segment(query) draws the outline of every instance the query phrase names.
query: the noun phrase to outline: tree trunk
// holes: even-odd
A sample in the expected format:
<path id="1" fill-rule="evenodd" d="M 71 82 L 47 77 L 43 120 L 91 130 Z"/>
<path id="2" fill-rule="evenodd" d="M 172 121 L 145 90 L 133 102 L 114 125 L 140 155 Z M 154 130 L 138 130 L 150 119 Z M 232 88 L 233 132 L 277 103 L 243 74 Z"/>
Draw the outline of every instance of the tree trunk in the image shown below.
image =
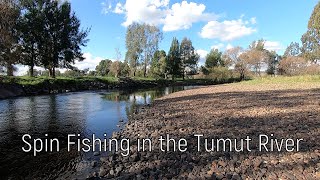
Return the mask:
<path id="1" fill-rule="evenodd" d="M 29 76 L 32 77 L 34 76 L 34 67 L 33 66 L 29 66 Z"/>
<path id="2" fill-rule="evenodd" d="M 55 67 L 53 67 L 52 72 L 52 78 L 55 78 L 56 76 L 55 71 Z"/>
<path id="3" fill-rule="evenodd" d="M 13 76 L 14 67 L 13 66 L 11 63 L 7 63 L 6 67 L 7 71 L 7 76 Z"/>

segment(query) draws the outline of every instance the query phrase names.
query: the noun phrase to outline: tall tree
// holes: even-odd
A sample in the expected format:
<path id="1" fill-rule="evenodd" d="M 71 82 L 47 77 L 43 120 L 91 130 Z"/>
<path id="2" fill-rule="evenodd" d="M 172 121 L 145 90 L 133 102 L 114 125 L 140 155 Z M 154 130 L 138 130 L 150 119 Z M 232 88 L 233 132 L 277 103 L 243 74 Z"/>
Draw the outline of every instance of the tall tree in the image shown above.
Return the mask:
<path id="1" fill-rule="evenodd" d="M 295 42 L 291 42 L 289 46 L 286 49 L 283 56 L 285 57 L 294 56 L 299 56 L 301 53 L 301 49 L 299 43 Z"/>
<path id="2" fill-rule="evenodd" d="M 144 34 L 145 41 L 141 41 L 141 42 L 145 42 L 145 44 L 143 44 L 144 57 L 143 70 L 143 74 L 145 78 L 147 75 L 147 67 L 150 65 L 151 61 L 152 58 L 154 54 L 158 49 L 159 42 L 162 40 L 162 32 L 156 26 L 152 26 L 147 24 L 143 24 Z"/>
<path id="3" fill-rule="evenodd" d="M 86 38 L 88 34 L 89 30 L 80 30 L 80 22 L 75 13 L 71 11 L 71 4 L 67 1 L 62 2 L 58 1 L 44 0 L 38 2 L 42 5 L 36 10 L 43 16 L 40 18 L 44 18 L 44 24 L 41 28 L 41 32 L 40 34 L 41 38 L 38 43 L 38 47 L 39 53 L 41 57 L 41 65 L 45 68 L 49 70 L 49 74 L 51 77 L 55 77 L 55 68 L 66 68 L 71 69 L 75 68 L 71 65 L 77 60 L 80 61 L 84 59 L 81 50 L 81 46 L 85 46 L 88 40 Z"/>
<path id="4" fill-rule="evenodd" d="M 320 39 L 320 2 L 318 2 L 313 11 L 308 23 L 308 28 L 307 32 L 303 35 L 301 39 L 302 43 L 302 49 L 301 49 L 303 54 L 306 59 L 314 63 L 316 63 L 319 59 L 320 61 L 320 43 L 319 45 Z"/>
<path id="5" fill-rule="evenodd" d="M 172 41 L 170 49 L 167 56 L 167 65 L 169 74 L 172 75 L 172 79 L 173 81 L 176 76 L 180 76 L 181 74 L 181 57 L 179 45 L 179 41 L 174 37 Z"/>
<path id="6" fill-rule="evenodd" d="M 181 60 L 182 75 L 183 79 L 185 79 L 185 75 L 189 72 L 195 72 L 197 68 L 197 64 L 199 60 L 199 56 L 196 52 L 194 46 L 193 48 L 192 42 L 191 40 L 185 37 L 181 42 L 180 48 Z"/>
<path id="7" fill-rule="evenodd" d="M 248 64 L 246 60 L 248 58 L 244 57 L 247 56 L 241 52 L 243 51 L 241 47 L 233 47 L 235 48 L 228 49 L 224 54 L 224 58 L 226 62 L 230 62 L 227 64 L 231 64 L 234 66 L 234 70 L 240 74 L 240 80 L 244 80 L 246 76 L 246 72 L 248 71 Z"/>
<path id="8" fill-rule="evenodd" d="M 152 75 L 152 76 L 157 77 L 165 77 L 166 71 L 166 65 L 163 63 L 167 63 L 165 61 L 166 56 L 166 52 L 163 50 L 159 51 L 158 49 L 154 54 L 153 58 L 152 59 L 150 71 Z"/>
<path id="9" fill-rule="evenodd" d="M 207 54 L 205 63 L 205 67 L 207 68 L 211 68 L 219 66 L 224 66 L 224 63 L 222 57 L 222 52 L 221 52 L 217 49 L 211 49 L 211 51 Z"/>
<path id="10" fill-rule="evenodd" d="M 144 32 L 143 28 L 140 24 L 136 23 L 132 23 L 134 24 L 129 25 L 126 32 L 126 48 L 127 50 L 125 59 L 129 62 L 131 71 L 133 71 L 130 73 L 134 76 L 136 76 L 136 72 L 139 65 L 139 58 L 141 58 L 141 55 L 143 51 L 143 44 L 145 44 Z"/>
<path id="11" fill-rule="evenodd" d="M 245 58 L 245 61 L 251 65 L 257 75 L 261 76 L 261 69 L 264 63 L 265 64 L 267 61 L 267 54 L 265 48 L 264 50 L 264 45 L 265 41 L 261 39 L 262 40 L 254 41 L 253 41 L 249 47 L 249 48 L 242 57 L 243 58 Z"/>
<path id="12" fill-rule="evenodd" d="M 13 65 L 20 59 L 21 49 L 21 47 L 19 43 L 19 33 L 18 26 L 19 18 L 20 14 L 19 1 L 11 0 L 8 0 L 4 1 L 0 1 L 0 65 L 6 67 L 6 71 L 8 76 L 13 76 L 13 73 L 15 69 Z"/>

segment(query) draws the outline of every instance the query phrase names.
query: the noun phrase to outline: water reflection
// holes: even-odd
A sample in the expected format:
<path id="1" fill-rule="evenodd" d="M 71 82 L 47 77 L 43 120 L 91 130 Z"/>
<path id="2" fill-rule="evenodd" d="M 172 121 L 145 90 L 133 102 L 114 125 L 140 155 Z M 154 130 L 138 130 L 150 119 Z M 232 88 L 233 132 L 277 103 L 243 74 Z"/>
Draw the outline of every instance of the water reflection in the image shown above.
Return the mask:
<path id="1" fill-rule="evenodd" d="M 195 88 L 190 86 L 188 87 L 175 87 L 154 89 L 133 91 L 93 92 L 81 92 L 42 96 L 26 97 L 2 100 L 0 102 L 0 179 L 4 179 L 11 177 L 18 179 L 28 177 L 35 178 L 40 177 L 53 178 L 58 177 L 59 174 L 74 171 L 75 164 L 85 158 L 91 158 L 92 154 L 67 153 L 63 150 L 57 153 L 40 153 L 37 157 L 33 157 L 33 153 L 24 153 L 21 148 L 25 145 L 21 138 L 23 134 L 29 134 L 34 138 L 40 138 L 45 139 L 45 134 L 49 134 L 49 138 L 58 138 L 61 143 L 61 149 L 65 148 L 68 134 L 75 134 L 79 133 L 84 136 L 91 136 L 93 132 L 100 138 L 106 132 L 110 137 L 114 131 L 120 130 L 123 124 L 127 121 L 129 116 L 136 110 L 138 105 L 150 104 L 154 99 L 170 93 L 186 89 Z M 33 169 L 36 171 L 29 171 Z"/>

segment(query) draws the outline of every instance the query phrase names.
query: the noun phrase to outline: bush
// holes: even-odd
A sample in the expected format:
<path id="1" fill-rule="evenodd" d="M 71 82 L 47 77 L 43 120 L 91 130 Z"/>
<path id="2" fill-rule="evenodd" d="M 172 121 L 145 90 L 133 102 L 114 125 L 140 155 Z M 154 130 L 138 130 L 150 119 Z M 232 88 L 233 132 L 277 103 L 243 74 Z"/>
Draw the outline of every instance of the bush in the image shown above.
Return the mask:
<path id="1" fill-rule="evenodd" d="M 215 79 L 220 82 L 222 81 L 226 81 L 230 79 L 234 78 L 233 73 L 233 72 L 226 67 L 225 67 L 217 66 L 219 67 L 214 67 L 209 69 L 209 74 L 207 76 L 208 78 Z"/>

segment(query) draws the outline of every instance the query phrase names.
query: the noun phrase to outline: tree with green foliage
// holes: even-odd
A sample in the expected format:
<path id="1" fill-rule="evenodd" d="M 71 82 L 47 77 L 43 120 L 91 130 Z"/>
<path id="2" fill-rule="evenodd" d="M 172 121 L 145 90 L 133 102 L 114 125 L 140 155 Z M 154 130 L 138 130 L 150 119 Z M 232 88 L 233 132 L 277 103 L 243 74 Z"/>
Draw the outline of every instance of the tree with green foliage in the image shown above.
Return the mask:
<path id="1" fill-rule="evenodd" d="M 107 76 L 109 74 L 111 65 L 112 63 L 112 61 L 108 59 L 104 60 L 101 60 L 97 66 L 96 66 L 95 70 L 97 75 L 100 76 Z"/>
<path id="2" fill-rule="evenodd" d="M 163 50 L 159 51 L 158 49 L 154 54 L 153 58 L 152 59 L 151 65 L 150 72 L 153 77 L 165 77 L 166 75 L 166 57 L 166 52 Z"/>
<path id="3" fill-rule="evenodd" d="M 144 59 L 143 66 L 143 76 L 146 77 L 147 75 L 147 68 L 150 64 L 152 60 L 152 58 L 154 54 L 158 49 L 158 46 L 163 36 L 161 31 L 155 26 L 150 25 L 146 24 L 142 24 L 144 31 L 145 44 L 143 44 Z M 142 42 L 144 42 L 143 40 Z"/>
<path id="4" fill-rule="evenodd" d="M 175 77 L 180 76 L 181 76 L 182 72 L 181 64 L 181 57 L 179 45 L 179 41 L 174 37 L 172 41 L 171 46 L 166 59 L 167 59 L 167 63 L 168 73 L 172 76 L 172 80 L 174 80 Z"/>
<path id="5" fill-rule="evenodd" d="M 7 1 L 0 1 L 0 65 L 5 67 L 6 68 L 6 72 L 8 76 L 13 76 L 13 73 L 15 69 L 13 65 L 19 61 L 21 53 L 21 47 L 19 43 L 19 37 L 20 33 L 18 27 L 20 12 L 19 1 L 13 0 Z"/>
<path id="6" fill-rule="evenodd" d="M 86 38 L 88 34 L 89 30 L 80 30 L 80 22 L 75 13 L 71 11 L 71 4 L 67 1 L 53 1 L 49 0 L 37 1 L 25 0 L 25 7 L 26 23 L 36 21 L 40 19 L 39 26 L 36 31 L 38 38 L 36 38 L 37 49 L 39 57 L 41 60 L 40 65 L 49 70 L 50 77 L 55 77 L 55 68 L 61 68 L 74 69 L 72 65 L 76 60 L 80 61 L 84 59 L 81 50 L 81 46 L 85 46 L 88 40 Z M 24 50 L 28 52 L 32 43 L 35 39 L 32 37 L 25 37 Z"/>
<path id="7" fill-rule="evenodd" d="M 200 57 L 199 56 L 196 52 L 194 46 L 193 48 L 192 42 L 191 40 L 185 37 L 181 42 L 180 49 L 181 58 L 182 74 L 183 79 L 185 79 L 185 75 L 188 73 L 195 73 L 197 68 L 197 64 L 199 60 Z"/>
<path id="8" fill-rule="evenodd" d="M 313 11 L 308 23 L 308 28 L 307 32 L 303 35 L 301 39 L 302 43 L 302 47 L 301 50 L 304 57 L 308 60 L 314 63 L 315 63 L 320 60 L 320 43 L 319 45 L 320 39 L 320 2 L 318 2 Z"/>
<path id="9" fill-rule="evenodd" d="M 222 57 L 222 52 L 221 52 L 217 49 L 211 49 L 211 51 L 207 54 L 205 63 L 205 67 L 209 69 L 215 67 L 220 66 L 224 66 L 224 63 Z"/>
<path id="10" fill-rule="evenodd" d="M 137 69 L 140 63 L 139 62 L 139 58 L 141 58 L 141 55 L 143 51 L 144 37 L 144 32 L 143 28 L 140 24 L 136 23 L 133 23 L 127 27 L 126 36 L 126 48 L 127 50 L 125 58 L 129 63 L 130 64 L 131 74 L 132 76 L 136 76 Z"/>
<path id="11" fill-rule="evenodd" d="M 266 73 L 270 75 L 275 75 L 276 73 L 276 66 L 278 63 L 280 59 L 280 56 L 274 51 L 268 51 L 267 49 L 266 53 L 267 57 L 266 61 L 267 67 Z"/>

